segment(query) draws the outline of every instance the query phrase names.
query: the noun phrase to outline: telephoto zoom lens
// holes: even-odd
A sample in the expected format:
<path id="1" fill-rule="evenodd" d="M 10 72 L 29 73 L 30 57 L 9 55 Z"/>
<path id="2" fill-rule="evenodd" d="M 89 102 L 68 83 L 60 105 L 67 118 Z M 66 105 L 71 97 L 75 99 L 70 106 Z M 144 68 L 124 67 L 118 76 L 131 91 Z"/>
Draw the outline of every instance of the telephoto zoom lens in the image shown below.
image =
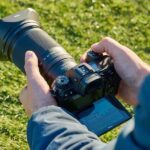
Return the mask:
<path id="1" fill-rule="evenodd" d="M 48 79 L 52 82 L 57 76 L 65 74 L 65 72 L 75 66 L 76 66 L 76 63 L 72 57 L 53 39 L 44 31 L 40 29 L 39 24 L 38 15 L 33 9 L 29 8 L 25 10 L 9 16 L 4 18 L 0 20 L 0 59 L 3 60 L 8 60 L 8 59 L 14 63 L 22 72 L 25 72 L 24 67 L 24 63 L 25 53 L 28 49 L 34 51 L 38 58 L 39 62 L 40 69 L 43 76 Z"/>

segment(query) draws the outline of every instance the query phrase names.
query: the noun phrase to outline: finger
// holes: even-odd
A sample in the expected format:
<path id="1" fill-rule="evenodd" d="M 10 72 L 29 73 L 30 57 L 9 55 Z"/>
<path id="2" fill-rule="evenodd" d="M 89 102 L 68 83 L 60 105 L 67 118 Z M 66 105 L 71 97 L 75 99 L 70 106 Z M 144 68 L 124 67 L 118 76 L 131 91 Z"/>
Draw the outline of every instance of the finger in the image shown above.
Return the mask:
<path id="1" fill-rule="evenodd" d="M 28 95 L 28 88 L 26 85 L 22 90 L 19 95 L 19 99 L 23 106 L 27 115 L 30 116 L 31 116 L 32 112 L 29 106 L 30 106 L 30 102 L 28 101 L 30 101 Z"/>
<path id="2" fill-rule="evenodd" d="M 98 43 L 96 43 L 91 46 L 91 49 L 95 52 L 99 53 L 103 53 L 105 52 L 111 56 L 111 57 L 115 58 L 117 53 L 120 53 L 118 52 L 122 51 L 122 45 L 118 43 L 118 42 L 113 39 L 109 37 L 107 37 L 103 39 Z"/>
<path id="3" fill-rule="evenodd" d="M 101 53 L 109 55 L 112 57 L 115 55 L 114 52 L 111 52 L 115 50 L 116 52 L 116 45 L 120 45 L 119 44 L 118 42 L 114 40 L 109 37 L 107 37 L 103 39 L 99 42 L 95 43 L 92 45 L 90 50 L 92 50 L 97 53 Z M 85 62 L 86 61 L 87 53 L 89 50 L 88 50 L 81 56 L 80 60 L 81 62 Z"/>
<path id="4" fill-rule="evenodd" d="M 34 52 L 30 51 L 27 51 L 25 55 L 25 68 L 26 74 L 28 79 L 30 80 L 30 78 L 33 78 L 39 74 L 40 74 L 38 66 L 38 61 L 37 57 Z"/>
<path id="5" fill-rule="evenodd" d="M 19 95 L 19 99 L 22 104 L 24 103 L 24 101 L 28 99 L 27 86 L 25 86 L 22 90 Z"/>
<path id="6" fill-rule="evenodd" d="M 27 75 L 28 89 L 34 98 L 38 99 L 38 95 L 39 96 L 43 95 L 44 98 L 45 94 L 48 94 L 50 90 L 50 88 L 46 81 L 42 76 L 39 71 L 38 65 L 38 61 L 37 57 L 34 52 L 30 51 L 29 50 L 26 54 L 25 59 L 25 70 Z"/>
<path id="7" fill-rule="evenodd" d="M 39 88 L 40 86 L 42 89 L 43 85 L 45 89 L 49 90 L 49 87 L 47 83 L 40 73 L 38 65 L 38 59 L 34 52 L 30 51 L 27 51 L 25 57 L 25 69 L 27 77 L 29 87 L 31 86 L 35 88 Z"/>
<path id="8" fill-rule="evenodd" d="M 28 91 L 29 89 L 26 85 L 22 90 L 19 95 L 19 99 L 24 108 L 25 112 L 28 116 L 31 116 L 32 112 L 31 108 L 32 108 L 30 101 L 31 103 L 31 99 L 29 99 L 29 95 Z"/>
<path id="9" fill-rule="evenodd" d="M 81 63 L 86 62 L 87 54 L 90 50 L 91 51 L 91 50 L 92 49 L 88 50 L 80 57 L 80 61 Z M 108 57 L 109 54 L 105 52 L 102 53 L 104 57 L 106 54 Z"/>
<path id="10" fill-rule="evenodd" d="M 88 51 L 90 51 L 90 49 L 88 50 L 80 57 L 80 61 L 81 63 L 86 61 Z"/>
<path id="11" fill-rule="evenodd" d="M 97 44 L 98 46 L 99 42 L 95 43 L 91 46 L 92 51 L 93 50 L 97 49 Z"/>

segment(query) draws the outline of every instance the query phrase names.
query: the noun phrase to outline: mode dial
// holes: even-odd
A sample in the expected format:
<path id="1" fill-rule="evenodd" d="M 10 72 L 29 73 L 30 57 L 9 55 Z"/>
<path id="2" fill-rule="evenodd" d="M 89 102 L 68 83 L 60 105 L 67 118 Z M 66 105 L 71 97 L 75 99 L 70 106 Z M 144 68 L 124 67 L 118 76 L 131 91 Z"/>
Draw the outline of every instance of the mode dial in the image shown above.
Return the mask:
<path id="1" fill-rule="evenodd" d="M 55 81 L 55 86 L 56 84 L 57 88 L 62 88 L 60 89 L 65 88 L 68 86 L 69 82 L 69 78 L 66 76 L 61 76 L 57 77 Z"/>

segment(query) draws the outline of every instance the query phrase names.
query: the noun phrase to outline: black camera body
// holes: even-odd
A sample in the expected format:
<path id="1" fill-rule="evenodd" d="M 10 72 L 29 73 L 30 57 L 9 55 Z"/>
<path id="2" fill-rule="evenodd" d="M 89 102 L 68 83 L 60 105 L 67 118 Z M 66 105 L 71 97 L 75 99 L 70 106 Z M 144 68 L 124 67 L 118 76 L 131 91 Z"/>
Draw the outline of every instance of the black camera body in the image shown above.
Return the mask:
<path id="1" fill-rule="evenodd" d="M 48 82 L 52 83 L 51 90 L 52 95 L 55 97 L 59 105 L 65 109 L 66 109 L 83 124 L 87 126 L 88 129 L 98 135 L 100 135 L 124 122 L 131 118 L 131 116 L 128 112 L 114 96 L 117 92 L 120 80 L 120 78 L 117 74 L 114 68 L 112 59 L 106 55 L 100 55 L 92 51 L 88 51 L 86 62 L 78 65 L 72 57 L 53 39 L 44 31 L 40 28 L 39 24 L 38 15 L 33 9 L 30 8 L 25 10 L 9 16 L 4 18 L 0 20 L 0 60 L 9 60 L 13 62 L 21 71 L 25 73 L 24 67 L 24 63 L 25 54 L 27 50 L 33 50 L 37 56 L 39 61 L 39 65 L 40 71 L 43 76 Z"/>
<path id="2" fill-rule="evenodd" d="M 96 53 L 90 50 L 87 54 L 86 63 L 82 63 L 72 68 L 65 73 L 65 75 L 59 76 L 55 79 L 52 85 L 52 93 L 58 102 L 59 105 L 64 107 L 68 109 L 69 111 L 74 112 L 79 112 L 90 106 L 91 104 L 99 98 L 110 95 L 115 95 L 117 92 L 120 81 L 120 77 L 117 74 L 114 68 L 112 59 L 108 56 L 107 55 L 103 56 Z"/>

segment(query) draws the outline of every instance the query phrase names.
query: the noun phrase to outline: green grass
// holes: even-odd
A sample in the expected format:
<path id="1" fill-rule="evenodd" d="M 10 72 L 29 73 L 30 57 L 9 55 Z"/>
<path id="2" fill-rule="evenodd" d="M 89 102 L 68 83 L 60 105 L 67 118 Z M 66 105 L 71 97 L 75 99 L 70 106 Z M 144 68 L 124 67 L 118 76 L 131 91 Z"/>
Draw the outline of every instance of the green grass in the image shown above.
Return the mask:
<path id="1" fill-rule="evenodd" d="M 28 0 L 0 0 L 0 18 L 16 12 L 23 9 L 30 7 L 34 8 L 39 13 L 41 25 L 44 30 L 45 30 L 63 46 L 78 62 L 80 55 L 82 55 L 84 51 L 88 49 L 90 45 L 106 36 L 110 36 L 115 39 L 131 48 L 134 51 L 145 61 L 150 64 L 150 16 L 150 4 L 149 0 L 73 0 L 38 0 L 34 1 Z M 28 149 L 26 138 L 26 127 L 28 118 L 26 116 L 23 109 L 18 101 L 18 95 L 20 91 L 25 84 L 26 80 L 22 73 L 12 64 L 9 62 L 0 62 L 0 148 L 7 150 L 24 150 Z M 116 129 L 102 136 L 101 139 L 106 142 L 107 142 L 114 138 L 118 135 L 119 128 Z M 127 108 L 133 110 L 128 105 Z"/>

